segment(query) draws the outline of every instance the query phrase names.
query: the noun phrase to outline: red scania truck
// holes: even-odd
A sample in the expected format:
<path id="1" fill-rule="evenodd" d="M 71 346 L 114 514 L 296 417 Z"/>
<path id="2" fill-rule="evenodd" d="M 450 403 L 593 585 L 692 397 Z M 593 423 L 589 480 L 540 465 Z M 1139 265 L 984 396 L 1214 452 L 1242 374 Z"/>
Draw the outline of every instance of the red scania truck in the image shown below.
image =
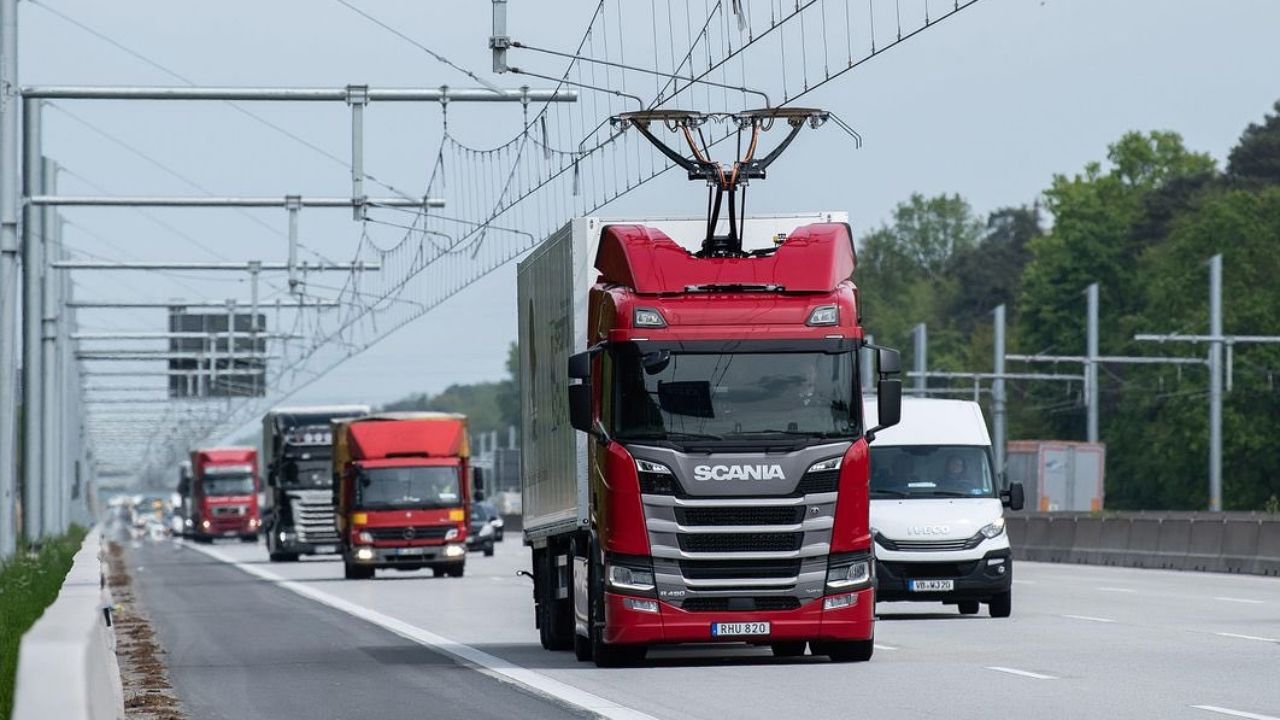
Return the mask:
<path id="1" fill-rule="evenodd" d="M 876 429 L 896 423 L 901 389 L 898 352 L 877 347 L 879 418 L 863 418 L 860 379 L 862 339 L 853 240 L 843 212 L 806 215 L 731 218 L 731 243 L 709 233 L 707 220 L 577 218 L 535 249 L 518 269 L 520 380 L 523 421 L 522 465 L 525 542 L 531 546 L 536 621 L 544 648 L 568 649 L 603 666 L 639 661 L 652 644 L 732 642 L 768 645 L 781 657 L 813 652 L 840 661 L 867 660 L 873 653 L 874 561 L 869 521 L 868 442 Z"/>
<path id="2" fill-rule="evenodd" d="M 217 537 L 238 537 L 246 542 L 256 542 L 261 524 L 258 496 L 258 477 L 257 450 L 252 447 L 199 448 L 191 453 L 190 500 L 188 535 L 198 542 L 208 542 Z"/>
<path id="3" fill-rule="evenodd" d="M 333 421 L 333 463 L 336 521 L 347 579 L 371 579 L 378 568 L 414 570 L 430 567 L 436 576 L 460 577 L 464 573 L 471 489 L 467 424 L 465 415 L 408 411 Z"/>

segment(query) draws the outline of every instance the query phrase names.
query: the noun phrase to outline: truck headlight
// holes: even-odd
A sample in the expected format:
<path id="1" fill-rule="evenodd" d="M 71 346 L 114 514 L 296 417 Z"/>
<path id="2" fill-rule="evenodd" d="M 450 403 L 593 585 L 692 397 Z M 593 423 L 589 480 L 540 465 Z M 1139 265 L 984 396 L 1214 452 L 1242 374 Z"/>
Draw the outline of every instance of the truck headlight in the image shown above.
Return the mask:
<path id="1" fill-rule="evenodd" d="M 666 475 L 672 475 L 671 469 L 666 465 L 659 463 L 637 458 L 635 461 L 638 472 L 643 473 Z"/>
<path id="2" fill-rule="evenodd" d="M 206 519 L 201 522 L 201 527 L 204 529 L 209 529 L 211 526 L 211 521 Z"/>
<path id="3" fill-rule="evenodd" d="M 360 531 L 357 535 L 358 541 L 362 543 L 371 544 L 375 541 L 371 533 L 367 531 Z"/>
<path id="4" fill-rule="evenodd" d="M 466 552 L 466 548 L 462 545 L 458 544 L 451 544 L 446 546 L 445 551 L 445 557 L 456 557 L 465 556 Z"/>
<path id="5" fill-rule="evenodd" d="M 367 561 L 374 559 L 374 551 L 370 548 L 364 547 L 356 550 L 355 556 L 359 560 Z"/>
<path id="6" fill-rule="evenodd" d="M 824 305 L 813 308 L 806 322 L 807 326 L 831 326 L 837 324 L 839 317 L 838 306 L 834 305 Z"/>
<path id="7" fill-rule="evenodd" d="M 811 473 L 838 470 L 842 467 L 842 457 L 838 456 L 815 463 L 809 467 L 806 473 Z"/>
<path id="8" fill-rule="evenodd" d="M 451 528 L 447 531 L 444 539 L 447 541 L 452 540 L 457 538 L 459 534 L 459 530 L 456 528 Z"/>
<path id="9" fill-rule="evenodd" d="M 1005 532 L 1005 519 L 1002 517 L 983 527 L 980 531 L 982 535 L 989 539 L 998 537 Z"/>
<path id="10" fill-rule="evenodd" d="M 652 593 L 655 588 L 654 574 L 652 570 L 613 564 L 608 564 L 606 568 L 606 576 L 609 586 L 615 589 L 638 593 Z"/>
<path id="11" fill-rule="evenodd" d="M 871 559 L 864 556 L 853 560 L 845 559 L 833 560 L 829 566 L 826 583 L 828 589 L 842 591 L 870 585 L 871 581 Z"/>

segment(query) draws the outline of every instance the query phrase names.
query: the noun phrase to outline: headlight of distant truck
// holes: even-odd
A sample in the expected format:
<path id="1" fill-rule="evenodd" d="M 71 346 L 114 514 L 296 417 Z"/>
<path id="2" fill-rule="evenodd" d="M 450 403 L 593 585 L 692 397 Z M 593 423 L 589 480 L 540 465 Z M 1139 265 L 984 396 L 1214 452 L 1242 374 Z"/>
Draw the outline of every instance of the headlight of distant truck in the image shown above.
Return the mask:
<path id="1" fill-rule="evenodd" d="M 459 530 L 456 528 L 451 528 L 446 532 L 445 539 L 447 541 L 452 540 L 457 538 L 459 534 Z"/>
<path id="2" fill-rule="evenodd" d="M 369 544 L 374 543 L 374 539 L 371 533 L 367 531 L 360 531 L 357 535 L 358 542 Z"/>
<path id="3" fill-rule="evenodd" d="M 838 559 L 834 557 L 828 569 L 827 580 L 827 589 L 835 591 L 844 591 L 869 586 L 871 582 L 871 559 L 865 556 L 854 559 L 844 558 Z"/>
<path id="4" fill-rule="evenodd" d="M 987 538 L 996 538 L 1005 532 L 1005 519 L 1003 517 L 995 519 L 995 521 L 983 527 L 980 532 Z"/>

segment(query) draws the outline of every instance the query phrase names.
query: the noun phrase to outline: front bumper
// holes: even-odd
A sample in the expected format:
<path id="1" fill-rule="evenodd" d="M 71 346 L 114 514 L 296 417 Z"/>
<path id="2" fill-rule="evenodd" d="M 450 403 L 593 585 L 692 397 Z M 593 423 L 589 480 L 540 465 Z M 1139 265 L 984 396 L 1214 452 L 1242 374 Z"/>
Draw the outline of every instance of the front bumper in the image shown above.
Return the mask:
<path id="1" fill-rule="evenodd" d="M 605 592 L 605 615 L 604 641 L 611 644 L 650 645 L 654 644 L 811 641 L 864 641 L 873 638 L 875 593 L 871 587 L 851 593 L 856 599 L 852 605 L 833 610 L 824 610 L 823 598 L 812 600 L 793 610 L 779 611 L 729 612 L 709 611 L 690 612 L 659 600 L 659 613 L 642 612 L 628 608 L 624 603 L 624 596 Z M 716 638 L 711 636 L 711 624 L 721 622 L 756 622 L 767 621 L 771 623 L 771 633 L 766 637 L 751 636 Z"/>
<path id="2" fill-rule="evenodd" d="M 194 536 L 215 538 L 220 537 L 235 537 L 253 535 L 257 535 L 260 527 L 256 524 L 251 524 L 249 518 L 237 518 L 229 520 L 212 519 L 207 529 L 200 523 L 195 524 L 194 528 L 188 532 Z"/>
<path id="3" fill-rule="evenodd" d="M 465 551 L 461 554 L 451 556 L 446 554 L 449 544 L 396 547 L 372 547 L 362 546 L 352 549 L 345 553 L 344 559 L 348 562 L 356 565 L 380 568 L 416 568 L 461 563 L 465 561 Z M 372 558 L 361 558 L 359 550 L 370 549 Z"/>
<path id="4" fill-rule="evenodd" d="M 977 559 L 946 561 L 931 559 L 927 561 L 913 561 L 876 559 L 877 597 L 878 601 L 934 601 L 988 600 L 994 595 L 1009 591 L 1011 587 L 1013 568 L 1011 553 L 1008 548 L 989 551 Z M 954 590 L 941 592 L 914 592 L 909 587 L 910 580 L 953 580 Z"/>
<path id="5" fill-rule="evenodd" d="M 320 542 L 299 541 L 295 535 L 287 533 L 285 539 L 281 540 L 277 538 L 275 545 L 277 552 L 306 555 L 336 554 L 341 552 L 340 545 L 337 540 L 328 543 Z"/>

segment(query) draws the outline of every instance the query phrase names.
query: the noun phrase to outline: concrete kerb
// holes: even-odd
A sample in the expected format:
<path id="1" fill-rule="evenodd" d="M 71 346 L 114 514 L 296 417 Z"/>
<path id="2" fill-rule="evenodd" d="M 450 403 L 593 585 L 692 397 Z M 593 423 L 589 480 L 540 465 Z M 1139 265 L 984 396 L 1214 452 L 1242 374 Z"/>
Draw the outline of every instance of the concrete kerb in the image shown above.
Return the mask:
<path id="1" fill-rule="evenodd" d="M 1158 552 L 1159 546 L 1160 518 L 1133 518 L 1130 522 L 1128 552 L 1125 556 L 1125 565 L 1133 567 L 1146 568 L 1160 567 Z"/>
<path id="2" fill-rule="evenodd" d="M 1280 575 L 1280 521 L 1263 522 L 1259 530 L 1259 535 L 1257 555 L 1253 565 L 1253 573 L 1258 574 L 1275 576 Z"/>
<path id="3" fill-rule="evenodd" d="M 1051 518 L 1044 516 L 1031 516 L 1027 520 L 1025 545 L 1023 547 L 1023 557 L 1028 560 L 1035 561 L 1050 561 L 1049 544 Z"/>
<path id="4" fill-rule="evenodd" d="M 1100 564 L 1100 557 L 1098 553 L 1101 547 L 1101 538 L 1103 521 L 1099 518 L 1085 516 L 1075 518 L 1074 540 L 1069 557 L 1071 562 L 1079 564 Z"/>
<path id="5" fill-rule="evenodd" d="M 1181 518 L 1166 518 L 1160 522 L 1159 538 L 1157 554 L 1158 560 L 1158 567 L 1165 569 L 1185 569 L 1187 556 L 1190 546 L 1190 541 L 1192 520 Z"/>
<path id="6" fill-rule="evenodd" d="M 12 720 L 117 720 L 125 717 L 120 674 L 115 654 L 115 636 L 109 622 L 110 595 L 105 587 L 100 527 L 95 527 L 88 534 L 81 548 L 74 557 L 72 566 L 55 601 L 24 636 L 20 643 Z"/>
<path id="7" fill-rule="evenodd" d="M 1127 555 L 1129 551 L 1130 535 L 1132 524 L 1128 519 L 1104 517 L 1100 523 L 1100 533 L 1099 546 L 1093 553 L 1091 563 L 1111 566 L 1125 564 Z"/>
<path id="8" fill-rule="evenodd" d="M 1070 562 L 1072 558 L 1076 532 L 1076 517 L 1058 517 L 1051 519 L 1049 530 L 1049 546 L 1047 550 L 1047 559 L 1051 562 Z"/>

